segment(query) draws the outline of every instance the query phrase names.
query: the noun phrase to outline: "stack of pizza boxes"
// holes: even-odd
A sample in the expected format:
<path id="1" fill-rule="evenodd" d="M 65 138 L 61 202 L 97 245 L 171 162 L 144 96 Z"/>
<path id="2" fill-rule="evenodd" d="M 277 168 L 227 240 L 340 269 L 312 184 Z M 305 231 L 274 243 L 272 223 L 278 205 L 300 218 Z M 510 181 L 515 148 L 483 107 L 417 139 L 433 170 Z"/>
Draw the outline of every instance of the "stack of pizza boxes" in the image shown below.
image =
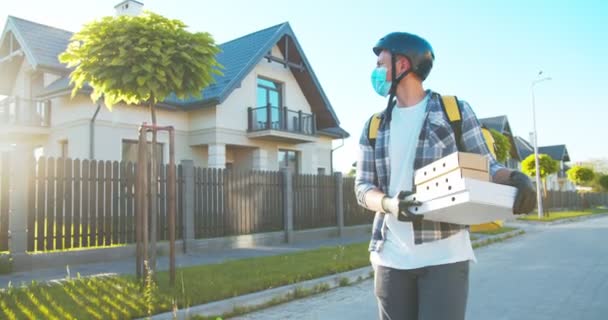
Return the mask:
<path id="1" fill-rule="evenodd" d="M 512 187 L 493 183 L 490 176 L 488 159 L 483 156 L 471 153 L 456 152 L 417 170 L 414 177 L 415 193 L 406 198 L 421 201 L 422 205 L 410 208 L 411 213 L 424 215 L 424 219 L 428 220 L 468 225 L 477 224 L 506 219 L 512 216 L 512 208 L 516 193 L 516 189 Z"/>

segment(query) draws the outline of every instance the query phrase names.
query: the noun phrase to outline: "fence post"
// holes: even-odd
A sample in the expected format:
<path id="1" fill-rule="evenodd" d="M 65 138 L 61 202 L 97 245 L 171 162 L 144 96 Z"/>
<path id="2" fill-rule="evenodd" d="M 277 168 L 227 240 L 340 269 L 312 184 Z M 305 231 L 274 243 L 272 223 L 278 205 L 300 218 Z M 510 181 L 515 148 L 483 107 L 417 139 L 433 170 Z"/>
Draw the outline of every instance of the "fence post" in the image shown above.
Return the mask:
<path id="1" fill-rule="evenodd" d="M 25 256 L 27 248 L 27 219 L 29 215 L 29 201 L 34 201 L 34 197 L 31 193 L 30 186 L 34 172 L 31 170 L 34 159 L 33 156 L 33 146 L 26 144 L 17 144 L 10 157 L 10 167 L 11 181 L 9 225 L 10 238 L 9 241 L 9 250 L 15 260 L 16 265 L 21 264 L 20 258 Z"/>
<path id="2" fill-rule="evenodd" d="M 181 160 L 184 183 L 182 195 L 183 207 L 182 217 L 183 221 L 183 243 L 184 253 L 188 252 L 189 248 L 189 243 L 195 239 L 194 212 L 194 198 L 195 194 L 194 177 L 194 166 L 192 160 Z"/>
<path id="3" fill-rule="evenodd" d="M 336 172 L 334 175 L 335 180 L 336 196 L 336 207 L 335 205 L 336 210 L 338 230 L 338 236 L 341 237 L 343 236 L 344 222 L 344 218 L 343 195 L 343 178 L 341 172 Z"/>
<path id="4" fill-rule="evenodd" d="M 293 177 L 291 171 L 287 168 L 282 168 L 283 193 L 283 206 L 284 224 L 285 238 L 287 243 L 293 243 L 293 217 L 294 213 L 293 202 L 294 197 L 293 186 Z"/>

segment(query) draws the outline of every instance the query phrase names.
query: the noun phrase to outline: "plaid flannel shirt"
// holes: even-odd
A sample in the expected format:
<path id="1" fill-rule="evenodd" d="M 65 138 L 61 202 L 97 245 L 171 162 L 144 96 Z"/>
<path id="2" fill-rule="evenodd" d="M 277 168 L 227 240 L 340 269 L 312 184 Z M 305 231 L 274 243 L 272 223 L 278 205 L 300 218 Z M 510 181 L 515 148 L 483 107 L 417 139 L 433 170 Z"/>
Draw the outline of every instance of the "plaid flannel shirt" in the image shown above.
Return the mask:
<path id="1" fill-rule="evenodd" d="M 371 146 L 368 137 L 369 120 L 365 125 L 359 142 L 360 148 L 357 161 L 357 167 L 355 185 L 355 191 L 358 202 L 361 206 L 368 208 L 365 202 L 365 196 L 368 191 L 376 188 L 385 193 L 389 190 L 390 172 L 389 142 L 390 138 L 390 118 L 385 109 L 382 113 L 376 140 L 375 147 Z M 439 94 L 429 91 L 431 96 L 426 107 L 425 118 L 419 137 L 413 169 L 415 170 L 452 153 L 458 151 L 453 130 L 442 108 Z M 480 123 L 468 103 L 459 100 L 462 117 L 462 144 L 466 152 L 470 152 L 484 155 L 489 159 L 490 167 L 490 173 L 492 177 L 503 166 L 496 161 L 488 149 L 482 134 Z M 414 226 L 414 236 L 415 244 L 430 242 L 446 238 L 469 227 L 468 226 L 423 220 L 421 224 Z M 373 224 L 372 236 L 369 248 L 370 251 L 379 251 L 384 241 L 385 230 L 384 213 L 376 212 Z"/>

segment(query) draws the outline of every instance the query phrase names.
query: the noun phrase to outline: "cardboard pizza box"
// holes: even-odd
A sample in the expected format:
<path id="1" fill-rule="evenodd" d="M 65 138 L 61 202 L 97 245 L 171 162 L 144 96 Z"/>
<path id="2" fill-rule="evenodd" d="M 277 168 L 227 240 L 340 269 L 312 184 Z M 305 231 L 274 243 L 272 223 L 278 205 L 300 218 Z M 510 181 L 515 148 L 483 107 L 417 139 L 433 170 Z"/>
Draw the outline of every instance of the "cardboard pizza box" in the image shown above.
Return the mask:
<path id="1" fill-rule="evenodd" d="M 466 173 L 470 175 L 481 175 L 489 172 L 489 163 L 487 158 L 479 154 L 460 152 L 456 152 L 431 163 L 415 171 L 414 184 L 417 186 L 454 170 L 459 169 L 463 169 L 462 173 Z M 483 178 L 482 180 L 490 181 L 488 179 Z"/>
<path id="2" fill-rule="evenodd" d="M 457 192 L 464 190 L 465 179 L 472 179 L 481 181 L 490 182 L 490 177 L 489 173 L 476 170 L 466 169 L 461 169 L 459 168 L 416 186 L 415 193 L 426 198 L 430 199 Z"/>
<path id="3" fill-rule="evenodd" d="M 411 211 L 416 214 L 423 214 L 425 220 L 444 222 L 467 225 L 472 225 L 507 219 L 512 216 L 512 208 L 517 190 L 513 187 L 471 179 L 464 178 L 454 184 L 453 187 L 454 192 L 450 194 L 441 190 L 434 192 L 410 195 L 406 199 L 414 199 L 422 201 L 422 206 L 410 207 Z"/>

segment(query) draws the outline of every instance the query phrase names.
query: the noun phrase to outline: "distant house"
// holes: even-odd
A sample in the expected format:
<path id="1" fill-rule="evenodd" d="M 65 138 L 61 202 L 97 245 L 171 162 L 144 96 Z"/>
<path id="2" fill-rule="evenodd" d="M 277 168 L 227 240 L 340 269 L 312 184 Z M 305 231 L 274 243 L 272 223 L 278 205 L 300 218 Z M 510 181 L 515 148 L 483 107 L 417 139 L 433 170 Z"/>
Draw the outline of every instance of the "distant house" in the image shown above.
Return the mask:
<path id="1" fill-rule="evenodd" d="M 555 174 L 551 175 L 547 177 L 547 190 L 575 191 L 576 189 L 573 183 L 568 180 L 566 172 L 570 167 L 566 163 L 570 162 L 570 158 L 566 146 L 562 144 L 563 145 L 542 146 L 538 148 L 539 154 L 546 154 L 550 156 L 554 160 L 559 162 L 559 171 Z"/>
<path id="2" fill-rule="evenodd" d="M 176 160 L 193 160 L 196 166 L 217 168 L 236 167 L 245 169 L 276 170 L 285 167 L 297 173 L 328 173 L 332 171 L 331 157 L 332 141 L 350 136 L 342 127 L 332 106 L 303 51 L 289 23 L 282 23 L 221 44 L 217 59 L 224 67 L 222 76 L 215 76 L 215 83 L 204 90 L 202 99 L 179 100 L 174 95 L 159 104 L 158 117 L 160 125 L 172 124 L 176 130 Z M 92 103 L 88 97 L 91 88 L 85 88 L 75 97 L 70 99 L 69 70 L 58 61 L 58 56 L 65 49 L 73 33 L 45 25 L 9 16 L 0 39 L 0 95 L 8 96 L 0 102 L 0 138 L 11 143 L 22 143 L 41 148 L 45 156 L 136 161 L 137 128 L 144 121 L 150 121 L 149 109 L 139 106 L 116 106 L 111 112 Z M 161 134 L 159 138 L 160 162 L 168 162 L 168 135 Z"/>
<path id="3" fill-rule="evenodd" d="M 574 184 L 567 179 L 566 171 L 570 168 L 567 164 L 570 160 L 569 154 L 565 145 L 554 145 L 552 146 L 543 146 L 538 148 L 539 154 L 546 154 L 559 163 L 559 170 L 558 172 L 547 177 L 547 190 L 573 191 L 576 190 Z M 518 151 L 522 158 L 523 159 L 527 158 L 529 155 L 534 154 L 534 148 L 530 143 L 521 137 L 517 136 L 515 140 Z"/>
<path id="4" fill-rule="evenodd" d="M 503 116 L 499 116 L 479 119 L 481 125 L 489 129 L 493 129 L 501 133 L 507 137 L 511 145 L 511 148 L 509 152 L 509 158 L 505 164 L 508 168 L 516 169 L 520 169 L 520 163 L 523 159 L 519 153 L 514 140 L 514 136 L 511 130 L 508 119 L 506 115 L 501 115 Z"/>

